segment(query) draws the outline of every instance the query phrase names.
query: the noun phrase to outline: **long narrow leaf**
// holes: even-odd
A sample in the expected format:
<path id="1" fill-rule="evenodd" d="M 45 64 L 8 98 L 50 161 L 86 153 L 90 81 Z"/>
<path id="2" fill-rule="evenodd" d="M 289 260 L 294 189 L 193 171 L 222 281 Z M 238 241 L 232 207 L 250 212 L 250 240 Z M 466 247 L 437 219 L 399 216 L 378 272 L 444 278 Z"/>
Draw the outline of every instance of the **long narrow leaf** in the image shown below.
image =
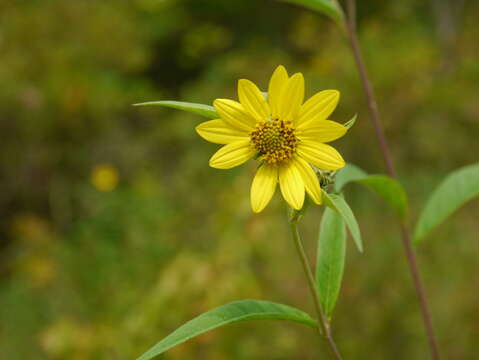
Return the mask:
<path id="1" fill-rule="evenodd" d="M 242 300 L 223 305 L 207 312 L 191 320 L 180 327 L 158 343 L 136 360 L 146 360 L 151 359 L 173 347 L 208 331 L 230 324 L 244 321 L 270 319 L 279 320 L 287 320 L 307 325 L 316 329 L 317 324 L 309 315 L 299 310 L 289 306 L 273 302 L 256 300 Z"/>
<path id="2" fill-rule="evenodd" d="M 361 253 L 363 250 L 363 246 L 359 226 L 355 217 L 351 209 L 343 197 L 335 194 L 328 194 L 326 191 L 322 190 L 324 202 L 324 204 L 332 209 L 341 215 L 345 222 L 348 229 L 352 236 L 357 248 Z"/>
<path id="3" fill-rule="evenodd" d="M 339 193 L 344 187 L 346 185 L 351 182 L 367 177 L 368 175 L 366 172 L 357 166 L 348 163 L 345 167 L 338 171 L 336 174 L 334 187 L 335 191 Z"/>
<path id="4" fill-rule="evenodd" d="M 385 200 L 388 205 L 402 218 L 406 215 L 408 207 L 408 201 L 406 193 L 401 185 L 395 180 L 385 175 L 369 175 L 361 169 L 353 165 L 348 164 L 346 167 L 339 172 L 336 177 L 335 190 L 339 192 L 347 184 L 351 182 L 355 182 L 363 185 L 375 192 Z"/>
<path id="5" fill-rule="evenodd" d="M 341 216 L 335 211 L 329 208 L 325 208 L 320 227 L 318 246 L 316 269 L 316 279 L 321 303 L 323 310 L 328 317 L 331 317 L 333 311 L 338 297 L 341 285 L 344 267 L 346 251 L 346 231 L 344 222 Z"/>
<path id="6" fill-rule="evenodd" d="M 370 189 L 374 191 L 383 198 L 400 217 L 404 217 L 407 211 L 408 203 L 407 196 L 402 186 L 398 182 L 391 178 L 387 176 L 383 175 L 371 175 L 363 179 L 357 180 L 357 182 L 364 185 Z"/>
<path id="7" fill-rule="evenodd" d="M 436 227 L 440 224 L 457 209 L 468 201 L 479 195 L 479 163 L 471 165 L 461 168 L 448 175 L 444 180 L 434 191 L 428 200 L 420 216 L 414 232 L 414 242 L 418 243 Z"/>
<path id="8" fill-rule="evenodd" d="M 134 106 L 160 106 L 172 108 L 190 112 L 195 113 L 210 119 L 215 119 L 220 118 L 214 107 L 207 105 L 202 104 L 185 102 L 175 101 L 152 101 L 150 102 L 146 102 L 142 103 L 134 104 Z"/>

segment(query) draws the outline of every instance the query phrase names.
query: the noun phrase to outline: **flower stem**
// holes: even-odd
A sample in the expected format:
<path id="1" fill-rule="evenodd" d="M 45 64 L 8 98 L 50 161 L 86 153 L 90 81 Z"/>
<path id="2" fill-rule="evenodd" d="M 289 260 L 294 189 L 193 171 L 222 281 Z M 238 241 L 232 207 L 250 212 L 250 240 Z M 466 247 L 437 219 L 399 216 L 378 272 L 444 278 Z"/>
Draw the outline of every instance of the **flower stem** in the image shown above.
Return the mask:
<path id="1" fill-rule="evenodd" d="M 332 336 L 331 330 L 326 317 L 322 309 L 314 278 L 303 246 L 301 240 L 298 228 L 298 224 L 300 215 L 298 212 L 294 212 L 290 219 L 290 227 L 295 246 L 301 261 L 303 269 L 307 279 L 310 291 L 312 296 L 319 325 L 318 332 L 321 338 L 325 340 L 334 358 L 338 360 L 342 360 L 342 357 Z"/>
<path id="2" fill-rule="evenodd" d="M 397 177 L 396 172 L 382 124 L 381 122 L 376 99 L 363 59 L 357 36 L 356 23 L 356 5 L 355 0 L 347 0 L 347 20 L 346 29 L 351 48 L 364 91 L 367 99 L 370 116 L 389 176 L 393 178 Z M 434 331 L 426 294 L 425 289 L 422 283 L 419 271 L 417 264 L 416 255 L 413 249 L 410 231 L 405 222 L 400 222 L 400 228 L 401 238 L 418 299 L 431 353 L 431 358 L 435 360 L 440 360 L 438 343 Z"/>

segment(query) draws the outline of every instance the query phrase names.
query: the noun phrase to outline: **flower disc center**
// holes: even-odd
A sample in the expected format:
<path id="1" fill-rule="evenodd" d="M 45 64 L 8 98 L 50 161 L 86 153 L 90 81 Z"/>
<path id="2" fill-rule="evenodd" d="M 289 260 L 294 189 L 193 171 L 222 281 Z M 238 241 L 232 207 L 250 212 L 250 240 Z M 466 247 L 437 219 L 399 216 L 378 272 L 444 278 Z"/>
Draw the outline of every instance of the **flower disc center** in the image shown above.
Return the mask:
<path id="1" fill-rule="evenodd" d="M 279 163 L 290 159 L 294 154 L 298 140 L 294 133 L 294 129 L 289 121 L 287 122 L 277 119 L 276 119 L 258 123 L 255 130 L 250 134 L 253 147 L 260 153 L 261 159 L 271 164 Z"/>

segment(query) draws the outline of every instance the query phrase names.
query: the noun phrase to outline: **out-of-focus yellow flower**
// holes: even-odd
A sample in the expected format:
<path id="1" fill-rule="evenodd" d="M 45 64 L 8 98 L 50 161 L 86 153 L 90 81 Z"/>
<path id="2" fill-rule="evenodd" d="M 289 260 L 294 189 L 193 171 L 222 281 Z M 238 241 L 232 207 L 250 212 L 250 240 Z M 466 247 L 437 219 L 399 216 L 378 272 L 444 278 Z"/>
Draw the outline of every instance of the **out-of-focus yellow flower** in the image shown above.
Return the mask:
<path id="1" fill-rule="evenodd" d="M 111 165 L 107 164 L 99 164 L 92 169 L 91 176 L 91 182 L 97 190 L 105 192 L 112 191 L 117 187 L 119 179 L 119 175 L 117 169 Z"/>
<path id="2" fill-rule="evenodd" d="M 216 99 L 213 104 L 221 118 L 204 122 L 195 128 L 199 135 L 208 141 L 225 145 L 213 155 L 209 162 L 210 166 L 219 169 L 229 169 L 242 164 L 252 158 L 257 158 L 261 163 L 252 183 L 251 192 L 251 205 L 254 212 L 260 212 L 266 207 L 272 197 L 279 182 L 282 195 L 291 207 L 298 210 L 302 208 L 306 191 L 316 204 L 321 204 L 321 192 L 318 178 L 311 165 L 323 170 L 337 170 L 345 165 L 343 158 L 334 148 L 324 143 L 338 139 L 346 133 L 347 128 L 339 123 L 327 120 L 336 107 L 339 100 L 339 92 L 335 90 L 325 90 L 318 93 L 304 103 L 304 78 L 300 72 L 289 77 L 284 66 L 280 66 L 274 71 L 269 84 L 267 101 L 255 84 L 245 78 L 238 81 L 239 102 L 227 99 Z"/>

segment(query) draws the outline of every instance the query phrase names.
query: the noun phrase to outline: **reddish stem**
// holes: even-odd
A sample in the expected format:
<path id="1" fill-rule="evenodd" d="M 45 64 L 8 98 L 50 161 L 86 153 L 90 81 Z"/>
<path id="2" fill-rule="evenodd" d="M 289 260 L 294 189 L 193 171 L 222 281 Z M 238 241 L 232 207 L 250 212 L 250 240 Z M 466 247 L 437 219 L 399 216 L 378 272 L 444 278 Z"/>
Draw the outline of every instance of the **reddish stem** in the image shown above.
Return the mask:
<path id="1" fill-rule="evenodd" d="M 396 179 L 397 175 L 381 121 L 375 96 L 363 59 L 357 36 L 356 25 L 356 8 L 355 0 L 347 0 L 347 14 L 346 29 L 355 61 L 360 77 L 363 88 L 367 99 L 370 116 L 389 176 Z M 401 238 L 416 292 L 418 299 L 430 349 L 432 360 L 440 360 L 438 343 L 434 331 L 426 294 L 425 289 L 422 283 L 419 270 L 417 264 L 416 255 L 413 249 L 411 238 L 411 234 L 405 222 L 401 221 L 400 228 Z"/>

